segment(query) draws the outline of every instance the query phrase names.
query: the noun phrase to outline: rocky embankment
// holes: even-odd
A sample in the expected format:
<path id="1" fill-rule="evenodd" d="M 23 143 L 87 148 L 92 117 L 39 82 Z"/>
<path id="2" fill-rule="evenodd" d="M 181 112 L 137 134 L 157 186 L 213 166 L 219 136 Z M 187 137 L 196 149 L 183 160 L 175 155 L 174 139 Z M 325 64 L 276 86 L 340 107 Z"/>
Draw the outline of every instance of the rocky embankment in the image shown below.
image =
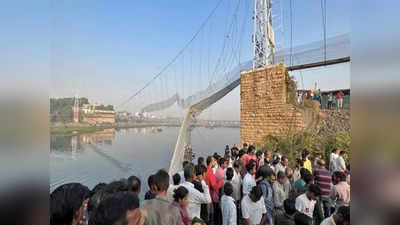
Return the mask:
<path id="1" fill-rule="evenodd" d="M 320 113 L 321 117 L 322 117 L 318 124 L 314 129 L 315 132 L 319 134 L 324 134 L 342 132 L 350 132 L 351 127 L 350 124 L 350 111 L 348 110 L 321 110 Z"/>

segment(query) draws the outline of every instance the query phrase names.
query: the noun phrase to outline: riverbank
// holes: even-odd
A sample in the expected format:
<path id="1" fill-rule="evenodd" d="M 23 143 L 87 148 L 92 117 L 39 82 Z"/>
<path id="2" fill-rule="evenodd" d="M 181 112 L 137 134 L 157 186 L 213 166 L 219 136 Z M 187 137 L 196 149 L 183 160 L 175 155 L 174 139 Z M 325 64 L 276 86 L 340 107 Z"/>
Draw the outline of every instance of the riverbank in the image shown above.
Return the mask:
<path id="1" fill-rule="evenodd" d="M 169 124 L 113 124 L 111 125 L 93 126 L 81 124 L 77 125 L 71 124 L 65 124 L 63 125 L 54 125 L 50 127 L 50 135 L 59 136 L 76 136 L 76 135 L 92 133 L 96 132 L 103 131 L 106 129 L 114 128 L 121 129 L 138 128 L 153 127 L 157 127 L 161 126 L 166 127 L 179 127 L 179 125 Z"/>

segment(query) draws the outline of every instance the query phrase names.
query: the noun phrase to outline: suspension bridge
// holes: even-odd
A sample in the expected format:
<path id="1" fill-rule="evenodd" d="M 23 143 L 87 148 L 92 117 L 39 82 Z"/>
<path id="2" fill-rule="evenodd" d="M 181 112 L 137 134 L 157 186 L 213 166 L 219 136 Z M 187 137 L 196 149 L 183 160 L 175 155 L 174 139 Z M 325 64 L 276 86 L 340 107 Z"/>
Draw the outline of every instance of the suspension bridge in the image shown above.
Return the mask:
<path id="1" fill-rule="evenodd" d="M 327 7 L 326 0 L 315 1 L 316 7 L 321 11 L 321 17 L 315 19 L 321 22 L 321 39 L 305 44 L 294 46 L 293 42 L 296 37 L 294 31 L 295 12 L 297 8 L 294 0 L 287 1 L 257 0 L 250 1 L 236 0 L 219 0 L 194 34 L 178 53 L 153 77 L 118 106 L 120 108 L 128 105 L 142 113 L 157 113 L 170 110 L 179 111 L 183 119 L 169 169 L 170 175 L 179 171 L 184 158 L 185 147 L 190 145 L 190 133 L 193 128 L 192 124 L 200 114 L 240 85 L 240 72 L 264 67 L 277 63 L 284 63 L 289 71 L 302 70 L 350 62 L 350 43 L 348 34 L 344 34 L 327 37 Z M 217 23 L 222 23 L 226 29 L 220 37 L 215 37 L 214 33 L 218 33 L 215 29 Z"/>

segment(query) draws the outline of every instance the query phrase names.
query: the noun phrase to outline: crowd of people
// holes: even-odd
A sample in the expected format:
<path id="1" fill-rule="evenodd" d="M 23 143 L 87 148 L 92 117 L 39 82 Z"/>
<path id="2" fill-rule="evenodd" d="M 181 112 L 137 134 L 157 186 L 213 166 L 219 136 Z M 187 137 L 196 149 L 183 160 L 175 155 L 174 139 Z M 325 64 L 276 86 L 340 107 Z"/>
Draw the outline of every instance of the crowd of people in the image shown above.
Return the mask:
<path id="1" fill-rule="evenodd" d="M 320 89 L 316 90 L 309 90 L 303 93 L 298 91 L 297 96 L 297 102 L 300 106 L 302 104 L 304 99 L 314 100 L 320 103 L 321 108 L 330 109 L 339 109 L 337 110 L 343 109 L 343 101 L 344 95 L 343 91 L 339 90 L 335 95 L 331 92 L 330 92 L 326 95 L 325 95 L 327 99 L 326 105 L 323 105 L 323 104 L 322 100 L 323 96 Z"/>
<path id="2" fill-rule="evenodd" d="M 273 152 L 266 150 L 258 150 L 252 145 L 243 144 L 243 148 L 239 150 L 235 144 L 231 149 L 227 145 L 223 156 L 216 153 L 205 158 L 199 157 L 195 163 L 187 161 L 183 162 L 182 171 L 171 176 L 163 169 L 148 177 L 147 183 L 148 189 L 142 202 L 138 198 L 142 188 L 142 181 L 135 176 L 109 183 L 99 183 L 92 190 L 80 183 L 72 183 L 61 185 L 50 194 L 50 225 L 76 225 L 80 224 L 95 225 L 200 225 L 204 224 L 217 225 L 267 225 L 350 225 L 350 166 L 346 164 L 346 152 L 333 149 L 328 159 L 328 166 L 320 153 L 312 157 L 313 163 L 310 159 L 310 153 L 304 148 L 300 158 L 295 159 L 295 166 L 289 167 L 289 157 L 280 154 L 279 149 Z"/>

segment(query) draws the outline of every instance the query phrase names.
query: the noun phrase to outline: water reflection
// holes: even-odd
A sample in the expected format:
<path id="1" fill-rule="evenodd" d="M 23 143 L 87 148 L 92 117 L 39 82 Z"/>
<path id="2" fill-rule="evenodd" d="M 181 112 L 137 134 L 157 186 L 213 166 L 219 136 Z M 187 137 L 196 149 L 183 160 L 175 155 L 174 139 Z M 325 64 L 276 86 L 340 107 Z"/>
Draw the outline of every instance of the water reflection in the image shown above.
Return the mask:
<path id="1" fill-rule="evenodd" d="M 50 137 L 50 148 L 52 152 L 65 152 L 80 153 L 84 151 L 87 146 L 100 145 L 112 145 L 115 138 L 117 132 L 122 135 L 132 132 L 135 134 L 151 134 L 163 132 L 164 128 L 160 127 L 144 127 L 142 128 L 132 128 L 126 129 L 116 128 L 106 129 L 97 132 L 72 136 L 62 136 L 58 135 Z"/>
<path id="2" fill-rule="evenodd" d="M 87 185 L 90 189 L 100 182 L 109 182 L 134 175 L 138 176 L 142 181 L 145 184 L 149 175 L 162 168 L 168 169 L 178 135 L 179 127 L 149 127 L 147 128 L 115 129 L 89 134 L 84 134 L 73 137 L 51 136 L 51 143 L 50 166 L 50 192 L 62 184 L 72 182 L 78 182 Z M 222 128 L 211 130 L 203 128 L 194 129 L 192 136 L 192 143 L 191 147 L 196 157 L 200 156 L 205 157 L 216 152 L 222 153 L 226 144 L 235 143 L 240 139 L 240 129 Z M 147 191 L 148 187 L 143 185 L 141 196 Z"/>

